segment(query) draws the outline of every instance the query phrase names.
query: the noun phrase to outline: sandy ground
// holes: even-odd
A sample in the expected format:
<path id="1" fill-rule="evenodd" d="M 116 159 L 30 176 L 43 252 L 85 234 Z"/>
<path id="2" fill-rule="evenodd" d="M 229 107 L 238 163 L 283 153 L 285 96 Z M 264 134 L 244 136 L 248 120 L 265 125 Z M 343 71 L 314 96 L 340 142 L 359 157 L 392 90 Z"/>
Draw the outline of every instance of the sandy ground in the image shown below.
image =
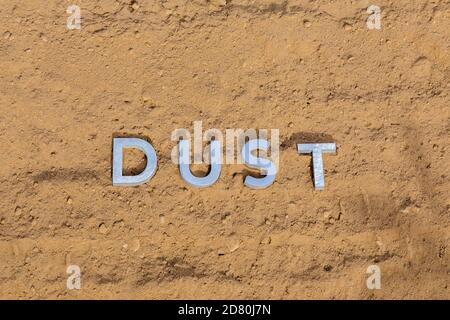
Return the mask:
<path id="1" fill-rule="evenodd" d="M 66 9 L 72 2 L 59 0 L 2 0 L 0 12 L 0 127 L 0 298 L 171 298 L 260 298 L 267 299 L 332 298 L 450 298 L 450 144 L 450 0 L 341 1 L 273 0 L 160 0 L 86 0 L 74 2 L 81 7 L 82 30 L 68 30 Z M 174 144 L 169 137 L 174 128 L 191 128 L 195 120 L 202 120 L 204 128 L 280 128 L 281 153 L 280 168 L 275 184 L 264 190 L 253 190 L 243 186 L 244 167 L 225 165 L 219 182 L 207 189 L 193 189 L 184 183 L 169 156 Z M 112 137 L 120 135 L 137 135 L 149 138 L 157 151 L 159 159 L 157 175 L 145 185 L 129 188 L 111 186 L 111 159 Z M 338 144 L 337 154 L 325 156 L 326 191 L 315 191 L 310 177 L 310 157 L 297 155 L 295 144 L 312 137 L 333 139 Z M 366 9 L 373 3 L 382 8 L 382 30 L 368 30 Z M 381 268 L 382 289 L 368 290 L 366 268 L 374 263 Z M 81 290 L 67 290 L 67 265 L 78 265 L 81 269 Z M 129 169 L 142 166 L 142 154 L 127 156 Z"/>

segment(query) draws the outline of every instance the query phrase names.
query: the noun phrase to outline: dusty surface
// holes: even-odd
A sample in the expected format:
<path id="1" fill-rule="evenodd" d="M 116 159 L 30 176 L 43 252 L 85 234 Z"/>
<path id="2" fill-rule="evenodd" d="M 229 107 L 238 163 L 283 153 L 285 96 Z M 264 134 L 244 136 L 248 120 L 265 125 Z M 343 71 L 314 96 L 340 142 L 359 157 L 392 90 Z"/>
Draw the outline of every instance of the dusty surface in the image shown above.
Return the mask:
<path id="1" fill-rule="evenodd" d="M 66 30 L 68 1 L 43 0 L 11 1 L 1 1 L 0 76 L 0 298 L 365 298 L 450 298 L 450 142 L 450 0 L 313 1 L 299 0 L 156 1 L 75 1 L 82 9 L 82 30 Z M 224 166 L 219 183 L 205 190 L 192 189 L 182 182 L 176 166 L 170 162 L 170 133 L 177 127 L 191 128 L 193 120 L 203 120 L 204 128 L 279 128 L 282 142 L 280 171 L 274 185 L 265 190 L 254 191 L 243 186 L 242 166 Z M 159 167 L 155 177 L 145 185 L 128 189 L 111 186 L 111 154 L 112 136 L 128 134 L 149 137 L 158 153 Z M 338 143 L 338 153 L 325 156 L 326 191 L 314 191 L 310 175 L 310 157 L 297 155 L 294 144 L 310 137 L 330 137 Z M 366 29 L 366 8 L 375 3 L 383 9 L 382 31 Z M 66 266 L 74 264 L 82 268 L 82 290 L 66 290 Z M 380 266 L 382 274 L 382 290 L 366 289 L 366 268 L 373 264 Z M 144 160 L 131 156 L 131 167 Z"/>

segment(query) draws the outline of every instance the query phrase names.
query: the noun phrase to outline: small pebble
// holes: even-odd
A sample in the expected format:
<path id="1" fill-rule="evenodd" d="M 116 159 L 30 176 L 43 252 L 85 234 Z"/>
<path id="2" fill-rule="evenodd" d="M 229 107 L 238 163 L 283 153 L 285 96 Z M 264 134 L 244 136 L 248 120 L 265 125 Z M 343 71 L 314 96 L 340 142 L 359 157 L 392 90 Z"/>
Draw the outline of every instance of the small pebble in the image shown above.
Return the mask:
<path id="1" fill-rule="evenodd" d="M 99 232 L 102 234 L 106 234 L 107 232 L 107 228 L 104 223 L 101 223 L 99 226 Z"/>

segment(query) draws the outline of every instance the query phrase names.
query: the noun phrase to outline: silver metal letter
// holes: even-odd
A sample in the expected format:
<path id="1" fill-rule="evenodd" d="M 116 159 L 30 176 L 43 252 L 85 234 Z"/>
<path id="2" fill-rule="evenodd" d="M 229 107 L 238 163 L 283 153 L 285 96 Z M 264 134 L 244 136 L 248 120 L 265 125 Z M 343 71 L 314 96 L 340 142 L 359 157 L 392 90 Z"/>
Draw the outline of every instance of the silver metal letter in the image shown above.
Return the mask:
<path id="1" fill-rule="evenodd" d="M 313 166 L 314 184 L 316 189 L 323 190 L 325 186 L 323 166 L 323 160 L 322 153 L 336 153 L 336 143 L 317 143 L 315 144 L 297 144 L 299 154 L 307 154 L 312 153 L 313 162 Z"/>
<path id="2" fill-rule="evenodd" d="M 262 173 L 266 176 L 262 178 L 256 178 L 251 176 L 247 176 L 244 181 L 244 184 L 250 188 L 259 189 L 265 188 L 271 185 L 274 181 L 276 176 L 277 170 L 275 163 L 268 159 L 255 156 L 251 152 L 257 150 L 262 150 L 266 152 L 269 149 L 270 143 L 269 141 L 262 139 L 255 139 L 249 141 L 244 145 L 241 153 L 245 164 L 251 167 L 261 169 Z"/>
<path id="3" fill-rule="evenodd" d="M 152 145 L 143 139 L 135 138 L 113 138 L 113 172 L 112 181 L 114 186 L 135 186 L 143 184 L 152 178 L 156 171 L 157 167 L 157 155 Z M 135 176 L 123 176 L 123 148 L 137 148 L 145 153 L 147 160 L 147 165 L 143 172 Z"/>
<path id="4" fill-rule="evenodd" d="M 222 155 L 221 142 L 213 140 L 210 144 L 210 150 L 211 155 L 210 164 L 210 171 L 207 176 L 203 177 L 197 177 L 192 174 L 190 168 L 190 140 L 179 140 L 179 166 L 181 175 L 184 180 L 189 184 L 195 187 L 204 188 L 213 185 L 218 179 L 220 175 L 221 171 L 221 163 Z"/>

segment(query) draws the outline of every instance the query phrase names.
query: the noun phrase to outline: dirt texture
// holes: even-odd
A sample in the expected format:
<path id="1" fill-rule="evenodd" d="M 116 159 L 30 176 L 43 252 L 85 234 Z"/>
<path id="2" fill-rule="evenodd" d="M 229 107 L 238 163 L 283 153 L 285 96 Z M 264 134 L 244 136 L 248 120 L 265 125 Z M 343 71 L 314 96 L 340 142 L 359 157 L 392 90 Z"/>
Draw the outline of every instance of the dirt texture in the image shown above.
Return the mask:
<path id="1" fill-rule="evenodd" d="M 151 299 L 211 298 L 220 299 L 373 299 L 450 298 L 450 0 L 327 0 L 159 0 L 73 0 L 2 0 L 0 8 L 0 197 L 0 298 L 11 299 Z M 204 128 L 279 128 L 281 146 L 280 167 L 275 183 L 262 191 L 244 187 L 245 166 L 224 164 L 219 182 L 207 189 L 193 189 L 182 180 L 169 155 L 175 144 L 169 137 L 175 128 L 192 128 L 192 122 L 202 120 Z M 113 136 L 143 136 L 150 140 L 158 153 L 158 170 L 151 181 L 138 187 L 113 187 L 111 180 L 111 155 Z M 311 157 L 296 153 L 297 142 L 331 140 L 337 143 L 337 154 L 325 155 L 325 191 L 314 191 L 311 175 Z M 68 30 L 66 8 L 73 3 L 81 8 L 81 30 Z M 66 286 L 68 265 L 81 267 L 81 290 L 69 290 Z M 367 29 L 368 6 L 379 5 L 382 11 L 381 30 Z M 381 290 L 368 290 L 366 269 L 373 264 L 381 269 Z M 127 154 L 127 168 L 132 171 L 146 164 L 140 153 Z"/>

